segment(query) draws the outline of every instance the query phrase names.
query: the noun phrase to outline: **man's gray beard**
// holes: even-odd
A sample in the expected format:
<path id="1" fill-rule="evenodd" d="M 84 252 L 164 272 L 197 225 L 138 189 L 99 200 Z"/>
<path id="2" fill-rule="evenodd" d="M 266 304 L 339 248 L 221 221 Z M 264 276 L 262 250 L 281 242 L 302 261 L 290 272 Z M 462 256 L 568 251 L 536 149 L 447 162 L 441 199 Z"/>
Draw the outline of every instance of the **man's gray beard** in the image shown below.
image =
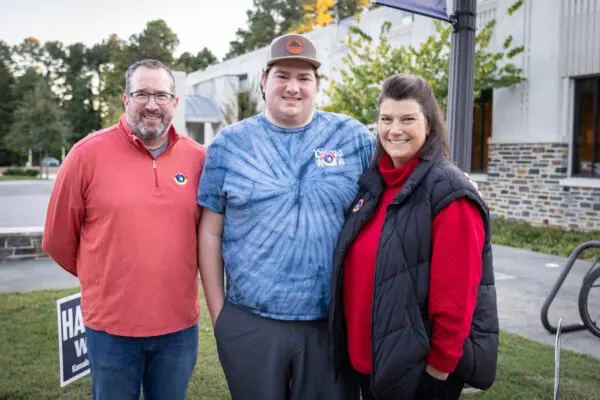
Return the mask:
<path id="1" fill-rule="evenodd" d="M 133 127 L 132 131 L 135 136 L 142 140 L 156 140 L 162 137 L 168 131 L 169 124 L 162 123 L 155 129 L 150 130 L 140 121 Z"/>

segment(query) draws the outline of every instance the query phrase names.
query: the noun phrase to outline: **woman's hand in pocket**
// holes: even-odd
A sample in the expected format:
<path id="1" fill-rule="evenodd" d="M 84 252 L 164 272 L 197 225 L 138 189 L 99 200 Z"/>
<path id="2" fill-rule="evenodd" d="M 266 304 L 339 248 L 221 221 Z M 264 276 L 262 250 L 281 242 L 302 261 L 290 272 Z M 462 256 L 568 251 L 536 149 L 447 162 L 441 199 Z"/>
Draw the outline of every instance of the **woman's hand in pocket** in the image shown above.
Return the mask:
<path id="1" fill-rule="evenodd" d="M 447 373 L 440 371 L 431 365 L 427 363 L 425 370 L 426 374 L 427 373 L 438 380 L 444 381 L 448 379 L 449 373 Z"/>

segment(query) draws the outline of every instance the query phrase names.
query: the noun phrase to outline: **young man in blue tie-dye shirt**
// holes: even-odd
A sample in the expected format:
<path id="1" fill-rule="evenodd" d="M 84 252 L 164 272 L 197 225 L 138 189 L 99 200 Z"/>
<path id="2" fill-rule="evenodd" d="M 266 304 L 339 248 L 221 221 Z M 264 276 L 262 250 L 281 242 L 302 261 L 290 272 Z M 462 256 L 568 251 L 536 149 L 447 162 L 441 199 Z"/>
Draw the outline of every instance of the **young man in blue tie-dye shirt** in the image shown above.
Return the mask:
<path id="1" fill-rule="evenodd" d="M 314 44 L 304 36 L 292 34 L 277 38 L 272 42 L 268 62 L 260 80 L 267 111 L 223 129 L 209 147 L 198 193 L 198 204 L 204 208 L 199 230 L 199 264 L 206 300 L 213 324 L 220 359 L 233 400 L 244 399 L 278 400 L 288 399 L 335 400 L 358 399 L 358 385 L 353 377 L 343 374 L 336 379 L 329 357 L 327 325 L 328 307 L 331 294 L 331 272 L 334 248 L 347 210 L 357 191 L 357 180 L 370 163 L 374 148 L 374 137 L 364 125 L 348 116 L 314 110 L 314 101 L 319 85 L 318 62 Z M 224 271 L 227 284 L 224 291 Z"/>

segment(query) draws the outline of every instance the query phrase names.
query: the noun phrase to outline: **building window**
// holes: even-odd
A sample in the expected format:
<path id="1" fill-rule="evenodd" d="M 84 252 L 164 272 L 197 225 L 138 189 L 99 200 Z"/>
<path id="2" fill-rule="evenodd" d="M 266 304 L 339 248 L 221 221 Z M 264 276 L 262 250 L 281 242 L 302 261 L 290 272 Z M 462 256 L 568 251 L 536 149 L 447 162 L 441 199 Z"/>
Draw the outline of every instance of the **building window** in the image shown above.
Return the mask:
<path id="1" fill-rule="evenodd" d="M 572 169 L 573 176 L 584 177 L 600 177 L 600 76 L 589 78 L 575 80 L 574 118 L 573 161 Z"/>
<path id="2" fill-rule="evenodd" d="M 198 143 L 204 145 L 205 143 L 205 122 L 192 122 L 194 123 L 187 122 L 186 127 L 188 134 Z"/>
<path id="3" fill-rule="evenodd" d="M 239 81 L 239 88 L 238 92 L 245 92 L 249 90 L 248 74 L 242 74 L 240 75 L 238 75 Z"/>
<path id="4" fill-rule="evenodd" d="M 491 135 L 492 123 L 493 90 L 489 89 L 481 92 L 481 96 L 477 100 L 473 109 L 472 144 L 472 153 L 471 158 L 472 160 L 471 171 L 477 173 L 486 173 L 488 164 L 488 140 Z"/>

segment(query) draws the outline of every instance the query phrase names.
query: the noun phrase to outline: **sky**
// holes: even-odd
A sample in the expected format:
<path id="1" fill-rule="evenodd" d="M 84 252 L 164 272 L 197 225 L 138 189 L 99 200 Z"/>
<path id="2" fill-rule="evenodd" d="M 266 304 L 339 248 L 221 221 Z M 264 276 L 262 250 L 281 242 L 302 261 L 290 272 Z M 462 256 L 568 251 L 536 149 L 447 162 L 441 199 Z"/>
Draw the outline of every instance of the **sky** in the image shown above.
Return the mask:
<path id="1" fill-rule="evenodd" d="M 185 50 L 195 54 L 204 47 L 208 48 L 221 60 L 228 51 L 230 41 L 235 40 L 235 33 L 238 28 L 245 28 L 246 20 L 246 11 L 252 7 L 252 0 L 117 0 L 0 0 L 0 39 L 12 46 L 19 43 L 27 37 L 33 36 L 42 42 L 57 40 L 67 45 L 80 41 L 89 46 L 99 43 L 113 33 L 124 39 L 143 31 L 148 21 L 162 18 L 177 35 L 180 43 L 175 52 L 176 57 Z"/>

